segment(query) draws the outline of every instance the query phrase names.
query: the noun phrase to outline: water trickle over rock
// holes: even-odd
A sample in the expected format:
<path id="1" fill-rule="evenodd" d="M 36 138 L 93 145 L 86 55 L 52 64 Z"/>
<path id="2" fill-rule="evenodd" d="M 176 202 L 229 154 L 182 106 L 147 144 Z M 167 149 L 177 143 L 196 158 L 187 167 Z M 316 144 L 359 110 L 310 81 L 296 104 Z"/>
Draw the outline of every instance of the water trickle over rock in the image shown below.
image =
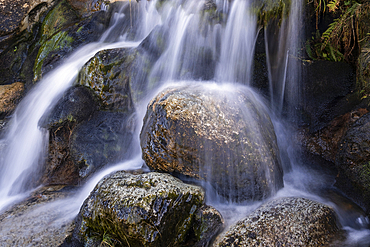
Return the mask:
<path id="1" fill-rule="evenodd" d="M 232 201 L 257 200 L 265 198 L 275 193 L 275 191 L 283 187 L 282 172 L 274 128 L 266 109 L 251 90 L 245 87 L 230 84 L 222 86 L 214 84 L 205 85 L 199 84 L 194 84 L 187 86 L 179 86 L 167 89 L 159 93 L 149 104 L 140 137 L 144 160 L 151 169 L 208 181 L 221 196 Z"/>

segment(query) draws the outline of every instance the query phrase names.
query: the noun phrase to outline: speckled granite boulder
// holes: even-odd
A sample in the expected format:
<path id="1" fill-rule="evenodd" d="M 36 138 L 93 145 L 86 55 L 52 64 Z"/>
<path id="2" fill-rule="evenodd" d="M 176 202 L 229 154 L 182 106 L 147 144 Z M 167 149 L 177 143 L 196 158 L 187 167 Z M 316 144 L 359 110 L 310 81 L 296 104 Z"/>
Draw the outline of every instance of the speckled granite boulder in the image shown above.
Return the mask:
<path id="1" fill-rule="evenodd" d="M 253 91 L 246 87 L 228 84 L 224 85 L 190 83 L 192 84 L 168 88 L 159 93 L 149 104 L 140 136 L 143 158 L 152 170 L 168 172 L 175 175 L 179 174 L 194 178 L 209 181 L 218 193 L 228 200 L 239 201 L 267 198 L 283 186 L 282 177 L 283 173 L 280 161 L 274 128 L 266 109 Z"/>
<path id="2" fill-rule="evenodd" d="M 329 207 L 317 202 L 308 199 L 300 198 L 280 198 L 269 202 L 261 206 L 246 218 L 231 226 L 228 231 L 217 239 L 213 246 L 308 246 L 328 246 L 332 240 L 336 237 L 339 232 L 339 226 L 335 212 Z"/>
<path id="3" fill-rule="evenodd" d="M 133 247 L 138 246 L 204 246 L 195 244 L 201 242 L 203 238 L 208 240 L 217 233 L 222 225 L 222 219 L 219 213 L 211 213 L 209 209 L 204 208 L 204 192 L 201 187 L 186 184 L 168 174 L 152 173 L 133 175 L 120 171 L 101 180 L 85 201 L 79 213 L 73 240 L 82 243 L 90 242 L 95 238 L 102 239 L 104 235 L 108 235 L 116 242 Z M 195 236 L 193 228 L 198 228 L 202 225 L 207 225 L 202 228 L 203 233 L 199 233 Z M 217 222 L 217 226 L 210 226 L 210 222 Z"/>
<path id="4" fill-rule="evenodd" d="M 5 36 L 17 31 L 22 31 L 27 28 L 31 25 L 38 21 L 40 13 L 47 10 L 56 1 L 50 0 L 2 0 L 0 3 L 0 36 Z"/>

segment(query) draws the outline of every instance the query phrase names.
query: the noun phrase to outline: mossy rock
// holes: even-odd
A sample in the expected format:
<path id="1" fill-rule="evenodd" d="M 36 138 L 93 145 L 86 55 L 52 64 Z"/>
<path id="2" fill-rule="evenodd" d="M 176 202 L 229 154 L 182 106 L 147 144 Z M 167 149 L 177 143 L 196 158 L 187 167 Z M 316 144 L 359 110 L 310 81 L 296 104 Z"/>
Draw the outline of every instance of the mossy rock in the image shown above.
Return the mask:
<path id="1" fill-rule="evenodd" d="M 134 107 L 132 102 L 130 85 L 131 77 L 130 71 L 131 65 L 135 57 L 135 52 L 130 49 L 121 48 L 123 49 L 119 49 L 103 50 L 99 52 L 84 65 L 80 72 L 76 84 L 85 86 L 91 89 L 101 104 L 101 109 L 107 110 L 124 111 L 132 111 Z"/>
<path id="2" fill-rule="evenodd" d="M 204 205 L 204 192 L 201 187 L 186 184 L 168 174 L 152 173 L 137 175 L 129 174 L 123 171 L 119 171 L 101 180 L 95 187 L 88 198 L 84 202 L 79 213 L 74 234 L 75 238 L 81 243 L 87 243 L 90 239 L 95 237 L 102 241 L 103 237 L 108 235 L 117 243 L 121 246 L 193 246 L 196 242 L 193 232 L 193 227 L 197 227 L 195 217 Z M 223 219 L 219 219 L 220 224 Z M 219 213 L 217 217 L 221 217 Z"/>
<path id="3" fill-rule="evenodd" d="M 216 242 L 213 246 L 279 246 L 328 246 L 339 237 L 343 237 L 336 215 L 333 209 L 318 202 L 303 198 L 295 198 L 279 198 L 262 205 L 247 217 L 229 228 L 227 232 L 217 238 Z"/>
<path id="4" fill-rule="evenodd" d="M 149 103 L 140 137 L 143 157 L 146 163 L 151 169 L 208 181 L 224 199 L 235 201 L 257 200 L 271 196 L 279 189 L 283 187 L 282 170 L 274 129 L 266 108 L 249 88 L 227 84 L 223 86 L 200 84 L 195 83 L 187 85 L 167 88 L 161 92 Z"/>
<path id="5" fill-rule="evenodd" d="M 336 158 L 336 165 L 339 171 L 339 175 L 336 180 L 336 186 L 343 190 L 350 198 L 363 207 L 368 215 L 370 214 L 370 140 L 370 114 L 368 113 L 363 116 L 351 126 L 343 138 L 338 148 L 339 148 Z"/>
<path id="6" fill-rule="evenodd" d="M 40 33 L 41 33 L 42 37 L 36 45 L 39 49 L 35 61 L 33 69 L 34 75 L 33 81 L 37 81 L 41 79 L 43 75 L 60 64 L 62 59 L 72 52 L 74 50 L 84 44 L 98 40 L 108 24 L 107 19 L 106 12 L 103 11 L 97 12 L 90 16 L 82 20 L 76 12 L 73 9 L 66 1 L 62 1 L 47 15 L 42 25 Z"/>

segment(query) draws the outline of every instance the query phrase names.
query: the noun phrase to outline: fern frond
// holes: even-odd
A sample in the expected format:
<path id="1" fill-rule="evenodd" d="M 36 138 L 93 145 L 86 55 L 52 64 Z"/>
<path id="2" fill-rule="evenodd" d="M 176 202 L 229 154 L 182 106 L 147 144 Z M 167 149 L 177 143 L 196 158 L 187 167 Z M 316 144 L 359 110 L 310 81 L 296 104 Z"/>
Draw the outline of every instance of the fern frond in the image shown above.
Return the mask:
<path id="1" fill-rule="evenodd" d="M 339 18 L 335 19 L 334 22 L 330 23 L 328 28 L 322 35 L 323 42 L 322 49 L 324 49 L 327 45 L 330 40 L 334 38 L 333 36 L 341 30 L 347 21 L 349 19 L 353 16 L 360 4 L 356 3 L 354 3 L 351 7 L 347 9 L 345 13 Z"/>

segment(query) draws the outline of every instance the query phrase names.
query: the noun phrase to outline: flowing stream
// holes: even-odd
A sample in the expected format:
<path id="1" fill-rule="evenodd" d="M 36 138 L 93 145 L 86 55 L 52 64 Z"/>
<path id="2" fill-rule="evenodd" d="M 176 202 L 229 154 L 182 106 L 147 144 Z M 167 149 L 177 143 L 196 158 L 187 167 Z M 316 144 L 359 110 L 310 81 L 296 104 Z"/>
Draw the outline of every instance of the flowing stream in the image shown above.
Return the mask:
<path id="1" fill-rule="evenodd" d="M 66 90 L 71 87 L 82 66 L 100 50 L 123 47 L 136 47 L 155 27 L 166 30 L 167 46 L 154 65 L 147 81 L 136 82 L 147 85 L 148 90 L 136 104 L 138 120 L 137 126 L 141 126 L 148 102 L 163 87 L 169 84 L 191 81 L 222 84 L 227 83 L 230 88 L 233 83 L 251 86 L 255 44 L 258 35 L 257 18 L 251 11 L 252 0 L 237 0 L 230 2 L 226 0 L 215 0 L 220 16 L 229 16 L 222 24 L 212 24 L 202 11 L 206 1 L 169 1 L 157 9 L 157 1 L 141 1 L 133 6 L 133 16 L 125 16 L 122 11 L 115 13 L 110 27 L 103 35 L 100 42 L 86 45 L 73 53 L 63 64 L 46 75 L 27 95 L 18 106 L 9 124 L 9 129 L 1 141 L 0 180 L 0 211 L 5 209 L 26 197 L 33 188 L 29 186 L 31 180 L 39 175 L 47 150 L 48 132 L 38 127 L 38 122 L 45 112 L 50 111 Z M 301 196 L 314 199 L 333 206 L 339 215 L 344 228 L 350 233 L 349 242 L 367 245 L 366 236 L 370 235 L 370 231 L 361 226 L 361 215 L 351 218 L 333 202 L 315 193 L 314 189 L 332 184 L 331 178 L 306 169 L 289 142 L 291 130 L 282 119 L 284 104 L 290 104 L 286 108 L 292 107 L 299 98 L 299 85 L 300 71 L 297 61 L 291 58 L 297 57 L 302 7 L 303 0 L 292 1 L 292 8 L 289 17 L 283 21 L 281 27 L 277 32 L 272 23 L 265 31 L 267 62 L 269 70 L 270 90 L 270 109 L 281 152 L 285 176 L 284 187 L 274 196 Z M 125 160 L 94 175 L 75 196 L 55 202 L 36 213 L 63 207 L 51 217 L 53 222 L 66 218 L 70 219 L 74 218 L 83 202 L 98 181 L 109 173 L 119 170 L 130 170 L 142 168 L 143 164 L 139 146 L 137 153 L 132 160 Z M 263 202 L 257 202 L 246 205 L 230 204 L 221 204 L 214 193 L 207 193 L 208 203 L 219 209 L 229 225 L 239 219 L 237 215 L 246 215 Z M 138 127 L 133 145 L 138 145 L 140 127 Z M 347 222 L 358 221 L 357 230 Z M 134 37 L 130 33 L 133 24 L 136 31 Z M 8 234 L 4 228 L 0 232 L 1 236 Z M 40 233 L 46 229 L 41 227 Z M 18 226 L 14 221 L 12 225 Z M 127 7 L 127 2 L 122 9 Z"/>

